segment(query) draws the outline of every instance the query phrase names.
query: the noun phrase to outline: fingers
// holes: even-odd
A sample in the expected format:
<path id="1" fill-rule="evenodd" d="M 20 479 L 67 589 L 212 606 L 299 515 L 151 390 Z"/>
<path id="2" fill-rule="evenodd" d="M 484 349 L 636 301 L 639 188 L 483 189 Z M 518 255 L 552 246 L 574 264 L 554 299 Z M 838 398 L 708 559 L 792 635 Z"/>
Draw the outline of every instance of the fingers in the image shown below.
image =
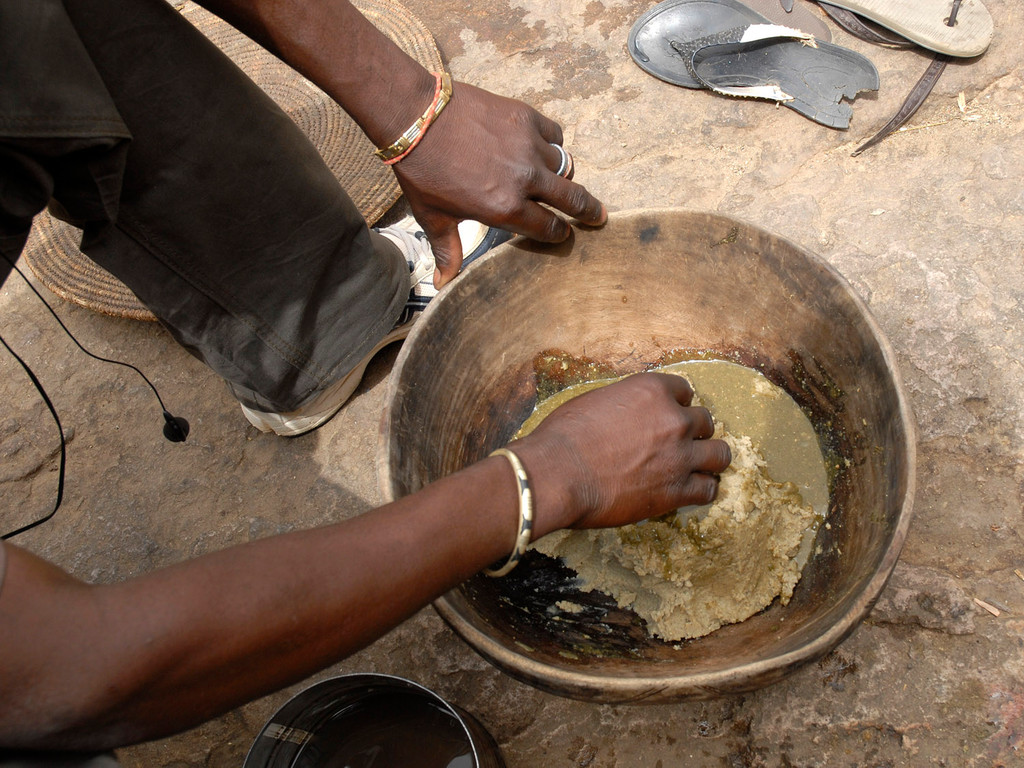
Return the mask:
<path id="1" fill-rule="evenodd" d="M 687 430 L 691 439 L 683 442 L 682 465 L 687 468 L 687 473 L 682 479 L 682 484 L 679 489 L 680 497 L 677 502 L 681 506 L 710 503 L 716 498 L 718 487 L 718 475 L 728 467 L 732 458 L 728 444 L 722 440 L 710 439 L 714 433 L 714 424 L 710 413 L 705 407 L 683 407 L 691 427 Z"/>
<path id="2" fill-rule="evenodd" d="M 718 475 L 731 464 L 731 451 L 727 443 L 722 440 L 696 437 L 689 445 L 689 451 L 688 464 L 694 472 Z"/>
<path id="3" fill-rule="evenodd" d="M 534 113 L 534 121 L 538 134 L 549 143 L 539 151 L 543 160 L 544 169 L 536 171 L 526 183 L 526 199 L 517 217 L 519 225 L 514 228 L 516 232 L 541 242 L 563 242 L 570 234 L 571 230 L 568 224 L 545 205 L 582 223 L 591 226 L 601 226 L 607 221 L 607 211 L 602 203 L 583 186 L 572 182 L 575 174 L 575 161 L 571 154 L 564 146 L 561 129 L 558 124 L 538 113 Z"/>
<path id="4" fill-rule="evenodd" d="M 643 376 L 655 377 L 667 388 L 674 398 L 680 405 L 689 406 L 692 401 L 694 393 L 692 388 L 687 379 L 678 375 L 662 373 L 651 373 L 642 374 Z"/>
<path id="5" fill-rule="evenodd" d="M 607 212 L 602 203 L 580 184 L 570 181 L 571 176 L 567 177 L 558 176 L 553 173 L 547 173 L 537 184 L 536 199 L 587 225 L 594 226 L 603 225 L 607 219 Z M 574 173 L 574 165 L 570 157 L 570 171 Z"/>
<path id="6" fill-rule="evenodd" d="M 710 504 L 715 499 L 718 489 L 718 475 L 726 469 L 731 462 L 731 452 L 727 444 L 721 440 L 700 439 L 689 443 L 690 455 L 683 463 L 691 469 L 682 479 L 676 504 L 681 506 Z"/>
<path id="7" fill-rule="evenodd" d="M 708 439 L 712 437 L 714 433 L 714 424 L 710 413 L 706 408 L 698 406 L 690 406 L 688 409 L 690 418 L 692 419 L 692 427 L 689 434 L 695 439 Z"/>
<path id="8" fill-rule="evenodd" d="M 561 126 L 555 121 L 536 111 L 534 113 L 534 121 L 537 131 L 542 137 L 546 141 L 552 144 L 562 145 L 564 142 L 563 132 Z"/>
<path id="9" fill-rule="evenodd" d="M 538 183 L 535 195 L 536 202 L 526 201 L 516 220 L 513 231 L 540 242 L 557 243 L 566 240 L 571 232 L 570 225 L 555 213 L 538 203 L 544 203 L 588 226 L 602 226 L 609 216 L 603 204 L 580 185 L 547 172 L 550 182 Z"/>
<path id="10" fill-rule="evenodd" d="M 435 269 L 433 279 L 434 286 L 439 289 L 455 278 L 461 269 L 463 257 L 462 243 L 458 231 L 458 222 L 449 220 L 446 224 L 440 227 L 434 226 L 421 222 L 429 240 L 435 261 Z"/>
<path id="11" fill-rule="evenodd" d="M 716 427 L 710 411 L 704 407 L 691 405 L 694 393 L 690 384 L 681 376 L 657 373 L 641 374 L 667 389 L 680 407 L 676 414 L 676 423 L 673 429 L 678 450 L 675 460 L 675 483 L 666 483 L 675 486 L 673 490 L 679 494 L 673 502 L 679 506 L 710 503 L 716 496 L 718 485 L 718 475 L 730 465 L 732 456 L 728 444 L 721 440 L 712 439 Z"/>
<path id="12" fill-rule="evenodd" d="M 690 473 L 684 482 L 680 492 L 679 506 L 705 505 L 713 502 L 717 494 L 718 486 L 718 478 L 712 475 L 699 473 Z"/>
<path id="13" fill-rule="evenodd" d="M 581 185 L 570 183 L 575 173 L 575 162 L 570 152 L 557 142 L 551 142 L 545 156 L 547 168 L 554 173 L 554 177 L 544 173 L 538 183 L 538 199 L 584 223 L 597 226 L 603 224 L 608 216 L 602 204 Z"/>

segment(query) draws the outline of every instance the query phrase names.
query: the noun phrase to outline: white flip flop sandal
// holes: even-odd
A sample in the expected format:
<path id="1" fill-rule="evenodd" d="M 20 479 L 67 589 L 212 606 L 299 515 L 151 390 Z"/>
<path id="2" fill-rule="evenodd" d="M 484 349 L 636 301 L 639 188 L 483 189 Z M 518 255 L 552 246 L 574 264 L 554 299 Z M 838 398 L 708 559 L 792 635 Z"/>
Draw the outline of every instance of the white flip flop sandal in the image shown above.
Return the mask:
<path id="1" fill-rule="evenodd" d="M 957 0 L 827 0 L 830 4 L 853 12 L 899 34 L 926 49 L 956 57 L 973 57 L 982 54 L 988 47 L 993 37 L 994 27 L 990 13 L 980 0 L 960 0 L 953 26 L 948 23 Z"/>

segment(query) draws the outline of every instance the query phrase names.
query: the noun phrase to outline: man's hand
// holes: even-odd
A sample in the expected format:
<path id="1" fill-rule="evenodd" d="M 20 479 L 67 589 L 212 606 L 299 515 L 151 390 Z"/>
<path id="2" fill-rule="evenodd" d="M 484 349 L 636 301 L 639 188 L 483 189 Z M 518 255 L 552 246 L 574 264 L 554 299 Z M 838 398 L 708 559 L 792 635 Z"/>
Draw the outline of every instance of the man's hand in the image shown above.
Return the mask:
<path id="1" fill-rule="evenodd" d="M 732 460 L 725 442 L 711 439 L 714 429 L 711 417 L 706 408 L 689 406 L 694 392 L 684 378 L 670 374 L 641 373 L 571 400 L 554 411 L 532 434 L 511 445 L 523 462 L 534 486 L 537 509 L 536 537 L 558 528 L 581 528 L 618 526 L 665 513 L 681 506 L 709 503 L 717 493 L 717 476 Z"/>
<path id="2" fill-rule="evenodd" d="M 463 83 L 454 83 L 452 99 L 410 154 L 392 166 L 416 218 L 428 236 L 438 265 L 434 280 L 438 288 L 453 279 L 461 267 L 462 253 L 457 231 L 458 221 L 472 219 L 544 242 L 561 242 L 570 235 L 569 224 L 545 205 L 589 225 L 602 225 L 608 216 L 603 205 L 583 187 L 556 173 L 562 156 L 552 143 L 562 145 L 562 128 L 522 102 L 498 96 Z M 377 147 L 388 146 L 410 126 L 430 103 L 436 79 L 371 23 L 347 0 L 198 0 L 204 6 L 270 50 L 329 94 L 355 121 Z"/>
<path id="3" fill-rule="evenodd" d="M 522 102 L 498 96 L 466 84 L 455 83 L 451 101 L 411 154 L 392 166 L 415 217 L 429 238 L 437 265 L 434 281 L 438 288 L 453 279 L 461 268 L 462 252 L 457 230 L 459 220 L 471 219 L 543 242 L 561 242 L 570 235 L 570 225 L 545 205 L 587 225 L 600 226 L 608 219 L 604 206 L 582 186 L 557 174 L 562 154 L 552 144 L 561 145 L 563 138 L 560 126 Z"/>

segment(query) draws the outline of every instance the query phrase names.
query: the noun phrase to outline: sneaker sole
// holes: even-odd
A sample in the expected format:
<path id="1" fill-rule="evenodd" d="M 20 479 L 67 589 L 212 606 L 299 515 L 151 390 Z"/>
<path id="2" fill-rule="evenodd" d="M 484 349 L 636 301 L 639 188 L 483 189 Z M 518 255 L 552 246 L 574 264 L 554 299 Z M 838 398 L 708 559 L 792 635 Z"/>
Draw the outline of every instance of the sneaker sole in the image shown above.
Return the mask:
<path id="1" fill-rule="evenodd" d="M 376 344 L 358 364 L 343 377 L 329 387 L 313 401 L 302 408 L 288 413 L 271 413 L 254 410 L 242 404 L 241 408 L 248 421 L 259 430 L 266 433 L 272 432 L 280 436 L 295 437 L 308 433 L 330 420 L 346 404 L 361 382 L 368 364 L 377 353 L 390 344 L 404 339 L 408 336 L 415 319 L 394 329 Z"/>

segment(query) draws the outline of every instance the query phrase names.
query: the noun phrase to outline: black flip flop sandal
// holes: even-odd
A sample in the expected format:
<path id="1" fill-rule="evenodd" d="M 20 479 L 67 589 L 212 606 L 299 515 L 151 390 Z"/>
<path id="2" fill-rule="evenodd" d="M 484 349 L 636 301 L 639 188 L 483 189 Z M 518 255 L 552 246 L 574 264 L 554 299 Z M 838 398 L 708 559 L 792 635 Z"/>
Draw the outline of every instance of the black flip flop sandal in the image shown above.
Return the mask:
<path id="1" fill-rule="evenodd" d="M 853 111 L 850 103 L 860 91 L 878 90 L 879 76 L 873 64 L 859 53 L 829 43 L 800 40 L 794 42 L 769 38 L 758 41 L 721 42 L 698 48 L 693 54 L 691 62 L 696 77 L 711 90 L 725 95 L 762 97 L 775 100 L 820 124 L 839 129 L 848 129 Z M 757 93 L 768 84 L 782 94 L 778 97 Z"/>
<path id="2" fill-rule="evenodd" d="M 768 23 L 767 19 L 737 0 L 666 0 L 649 9 L 635 22 L 628 36 L 628 49 L 631 56 L 641 69 L 662 80 L 688 88 L 700 89 L 705 88 L 695 77 L 689 74 L 683 61 L 673 44 L 680 45 L 727 31 L 743 25 Z"/>
<path id="3" fill-rule="evenodd" d="M 642 15 L 631 30 L 627 44 L 632 58 L 643 70 L 667 82 L 690 88 L 706 88 L 725 95 L 769 99 L 783 104 L 815 121 L 833 128 L 848 128 L 853 109 L 843 99 L 853 99 L 860 91 L 877 90 L 880 81 L 874 65 L 862 55 L 833 44 L 814 40 L 811 35 L 769 23 L 767 19 L 737 0 L 666 0 Z"/>

